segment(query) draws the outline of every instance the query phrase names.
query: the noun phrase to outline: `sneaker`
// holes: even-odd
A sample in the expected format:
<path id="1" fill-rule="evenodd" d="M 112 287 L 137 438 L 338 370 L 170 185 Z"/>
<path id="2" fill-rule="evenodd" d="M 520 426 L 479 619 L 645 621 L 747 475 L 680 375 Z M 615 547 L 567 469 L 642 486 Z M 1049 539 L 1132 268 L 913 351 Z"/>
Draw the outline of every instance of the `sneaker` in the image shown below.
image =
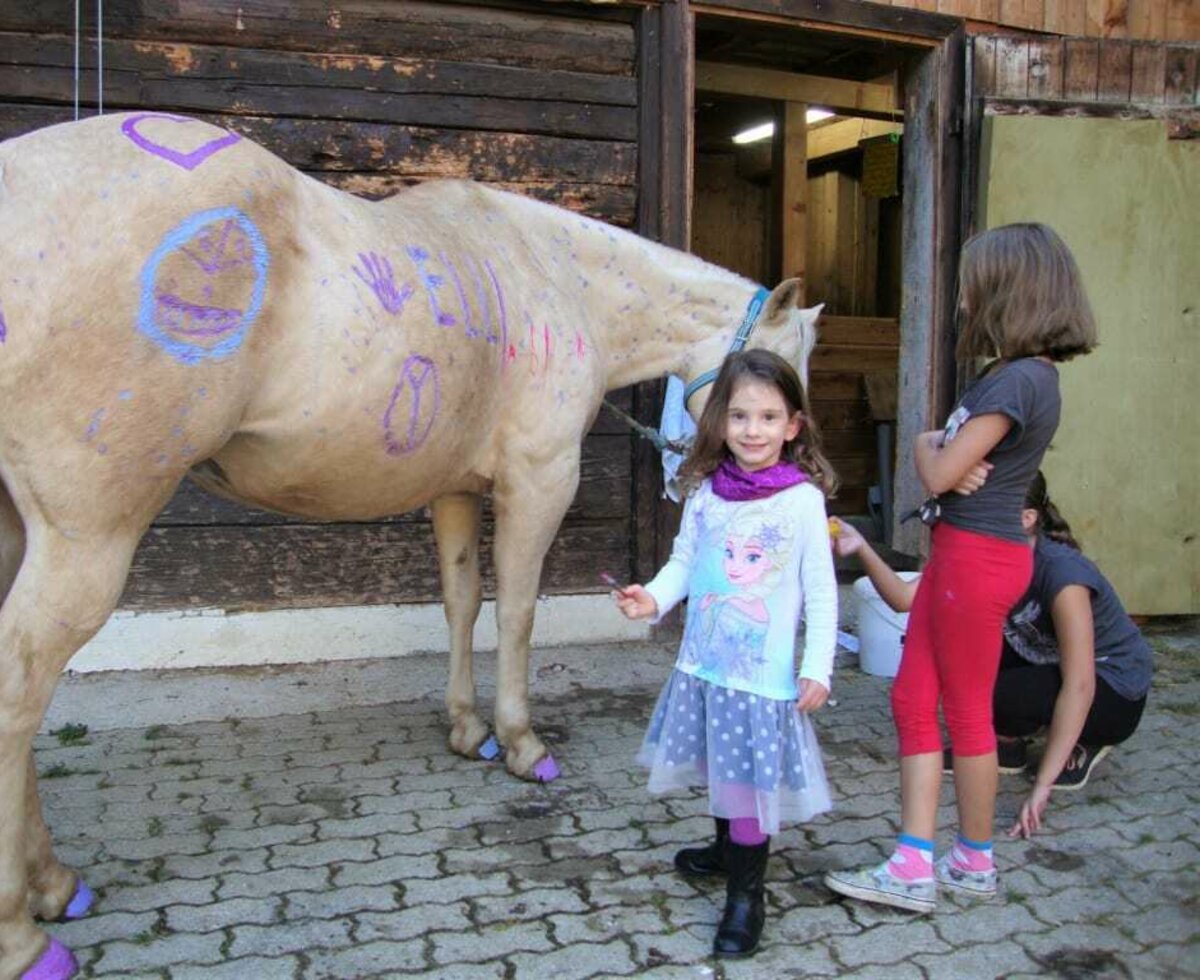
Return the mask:
<path id="1" fill-rule="evenodd" d="M 878 866 L 862 869 L 832 872 L 827 873 L 824 878 L 825 885 L 835 893 L 864 901 L 892 906 L 916 912 L 929 913 L 936 908 L 936 882 L 932 878 L 913 881 L 906 881 L 891 875 L 886 862 Z"/>
<path id="2" fill-rule="evenodd" d="M 973 871 L 961 868 L 952 860 L 952 852 L 947 852 L 934 862 L 934 874 L 937 882 L 954 890 L 982 898 L 990 898 L 996 895 L 998 890 L 996 869 L 994 867 L 986 871 Z"/>
<path id="3" fill-rule="evenodd" d="M 1055 790 L 1076 790 L 1085 786 L 1095 765 L 1110 752 L 1111 746 L 1089 746 L 1079 742 L 1072 751 L 1064 768 L 1053 784 Z"/>
<path id="4" fill-rule="evenodd" d="M 998 770 L 1000 774 L 1020 774 L 1026 770 L 1028 762 L 1027 746 L 1025 741 L 1021 739 L 1015 740 L 997 740 L 997 748 Z M 943 774 L 953 774 L 953 757 L 951 749 L 947 748 L 943 750 Z"/>

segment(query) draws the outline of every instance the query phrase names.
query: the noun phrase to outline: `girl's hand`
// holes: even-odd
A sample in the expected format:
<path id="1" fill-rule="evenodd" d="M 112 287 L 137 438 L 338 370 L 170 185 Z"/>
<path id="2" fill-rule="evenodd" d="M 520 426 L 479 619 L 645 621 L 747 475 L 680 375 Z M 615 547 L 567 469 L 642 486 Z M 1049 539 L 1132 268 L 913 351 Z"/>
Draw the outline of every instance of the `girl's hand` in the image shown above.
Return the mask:
<path id="1" fill-rule="evenodd" d="M 657 603 L 653 596 L 642 586 L 638 584 L 632 584 L 616 590 L 613 594 L 618 608 L 627 618 L 634 620 L 649 618 L 655 616 L 658 611 Z"/>
<path id="2" fill-rule="evenodd" d="M 969 496 L 983 487 L 987 480 L 993 467 L 993 463 L 982 461 L 971 468 L 967 473 L 953 489 L 955 493 L 965 496 Z"/>
<path id="3" fill-rule="evenodd" d="M 865 540 L 859 531 L 850 523 L 836 518 L 830 518 L 831 542 L 834 553 L 840 557 L 846 557 L 857 553 L 865 543 Z"/>
<path id="4" fill-rule="evenodd" d="M 1023 804 L 1016 822 L 1007 832 L 1010 837 L 1020 836 L 1027 839 L 1031 837 L 1034 832 L 1041 829 L 1043 816 L 1050 799 L 1051 793 L 1051 788 L 1035 784 L 1028 797 Z"/>
<path id="5" fill-rule="evenodd" d="M 799 695 L 796 706 L 801 713 L 809 713 L 820 709 L 825 704 L 829 697 L 830 691 L 820 683 L 810 679 L 800 679 L 799 684 Z"/>

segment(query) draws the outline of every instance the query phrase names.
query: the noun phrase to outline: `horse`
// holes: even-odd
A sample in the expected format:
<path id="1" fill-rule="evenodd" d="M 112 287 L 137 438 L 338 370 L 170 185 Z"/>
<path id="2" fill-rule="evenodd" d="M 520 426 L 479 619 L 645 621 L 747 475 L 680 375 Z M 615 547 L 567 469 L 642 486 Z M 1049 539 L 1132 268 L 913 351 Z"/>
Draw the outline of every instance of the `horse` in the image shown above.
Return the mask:
<path id="1" fill-rule="evenodd" d="M 790 279 L 769 292 L 727 270 L 576 213 L 467 181 L 430 181 L 374 203 L 328 188 L 238 134 L 184 116 L 140 111 L 48 127 L 0 144 L 0 521 L 0 976 L 69 977 L 72 956 L 33 921 L 83 915 L 91 899 L 85 884 L 55 858 L 38 795 L 31 745 L 62 669 L 114 611 L 140 538 L 185 477 L 225 498 L 282 513 L 321 520 L 367 520 L 431 506 L 449 632 L 449 747 L 474 758 L 490 732 L 475 710 L 471 633 L 481 605 L 479 538 L 483 495 L 493 495 L 499 646 L 494 728 L 510 772 L 523 779 L 551 778 L 557 769 L 529 720 L 528 645 L 543 560 L 578 486 L 582 442 L 608 390 L 673 373 L 690 383 L 688 409 L 698 418 L 713 371 L 732 345 L 768 346 L 805 371 L 816 336 L 816 311 L 799 309 L 800 283 Z"/>

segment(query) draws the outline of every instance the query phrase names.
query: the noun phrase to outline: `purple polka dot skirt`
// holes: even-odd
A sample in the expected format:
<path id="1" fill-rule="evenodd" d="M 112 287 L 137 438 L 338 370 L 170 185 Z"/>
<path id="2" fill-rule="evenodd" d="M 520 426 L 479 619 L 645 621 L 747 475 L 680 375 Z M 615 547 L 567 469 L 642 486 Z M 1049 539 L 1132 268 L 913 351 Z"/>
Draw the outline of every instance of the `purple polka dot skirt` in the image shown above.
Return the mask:
<path id="1" fill-rule="evenodd" d="M 708 787 L 711 814 L 726 818 L 757 818 L 764 834 L 777 834 L 782 822 L 804 822 L 832 806 L 820 750 L 810 718 L 796 710 L 794 702 L 777 700 L 722 687 L 673 669 L 659 697 L 637 761 L 649 769 L 649 789 L 655 793 L 699 786 Z"/>

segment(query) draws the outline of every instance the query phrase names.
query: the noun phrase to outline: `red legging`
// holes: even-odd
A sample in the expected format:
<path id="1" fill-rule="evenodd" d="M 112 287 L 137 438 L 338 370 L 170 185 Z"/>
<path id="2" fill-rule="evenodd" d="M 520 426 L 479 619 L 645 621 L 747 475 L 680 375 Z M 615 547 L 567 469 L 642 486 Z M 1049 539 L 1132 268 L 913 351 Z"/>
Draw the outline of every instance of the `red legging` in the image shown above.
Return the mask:
<path id="1" fill-rule="evenodd" d="M 954 754 L 962 756 L 984 755 L 995 750 L 996 740 L 992 718 L 992 700 L 1002 648 L 1002 626 L 1007 614 L 1028 587 L 1032 574 L 1033 550 L 1026 544 L 966 531 L 943 522 L 934 527 L 930 560 L 923 572 L 911 611 L 900 666 L 890 697 L 902 756 L 941 751 L 942 742 L 938 721 L 938 706 L 941 701 Z"/>

